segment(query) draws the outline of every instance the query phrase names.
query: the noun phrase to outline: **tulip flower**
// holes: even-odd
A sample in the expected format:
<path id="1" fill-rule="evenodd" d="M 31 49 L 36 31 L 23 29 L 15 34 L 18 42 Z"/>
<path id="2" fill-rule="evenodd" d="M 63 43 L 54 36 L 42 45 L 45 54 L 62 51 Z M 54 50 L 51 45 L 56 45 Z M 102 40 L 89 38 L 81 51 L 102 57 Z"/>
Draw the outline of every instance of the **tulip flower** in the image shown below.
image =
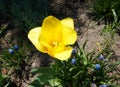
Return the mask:
<path id="1" fill-rule="evenodd" d="M 74 23 L 72 18 L 66 18 L 62 20 L 60 20 L 52 16 L 49 16 L 44 19 L 41 27 L 37 27 L 30 30 L 28 34 L 28 37 L 35 47 L 40 51 L 44 53 L 46 53 L 51 56 L 60 60 L 67 60 L 71 55 L 72 51 L 72 47 L 69 45 L 73 45 L 75 42 L 77 38 L 77 34 L 75 30 L 74 29 Z"/>

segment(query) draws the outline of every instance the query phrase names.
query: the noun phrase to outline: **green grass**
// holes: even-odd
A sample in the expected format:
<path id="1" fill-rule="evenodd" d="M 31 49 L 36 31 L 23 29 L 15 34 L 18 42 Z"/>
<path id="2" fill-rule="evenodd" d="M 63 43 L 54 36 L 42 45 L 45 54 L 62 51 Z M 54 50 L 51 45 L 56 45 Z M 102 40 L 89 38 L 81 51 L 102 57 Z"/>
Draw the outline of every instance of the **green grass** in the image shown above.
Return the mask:
<path id="1" fill-rule="evenodd" d="M 0 16 L 6 17 L 6 18 L 10 19 L 10 23 L 15 27 L 18 27 L 16 28 L 20 30 L 18 31 L 23 31 L 27 32 L 30 29 L 36 26 L 40 26 L 42 22 L 42 21 L 48 14 L 48 0 L 0 0 L 0 14 L 1 14 Z"/>
<path id="2" fill-rule="evenodd" d="M 94 13 L 95 13 L 98 18 L 98 19 L 103 18 L 103 19 L 108 21 L 112 21 L 116 18 L 113 18 L 117 16 L 119 20 L 120 18 L 120 8 L 119 10 L 120 6 L 120 0 L 91 0 L 92 4 L 92 7 L 90 8 L 93 12 Z M 114 15 L 115 12 L 116 15 Z"/>

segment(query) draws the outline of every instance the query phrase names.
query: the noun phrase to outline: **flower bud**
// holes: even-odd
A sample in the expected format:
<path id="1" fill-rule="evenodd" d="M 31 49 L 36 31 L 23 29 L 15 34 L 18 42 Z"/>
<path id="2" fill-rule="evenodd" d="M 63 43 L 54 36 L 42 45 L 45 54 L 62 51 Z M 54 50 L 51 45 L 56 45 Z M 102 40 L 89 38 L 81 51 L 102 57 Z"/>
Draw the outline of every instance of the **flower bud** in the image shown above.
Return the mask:
<path id="1" fill-rule="evenodd" d="M 104 60 L 104 56 L 102 54 L 99 56 L 99 60 Z"/>
<path id="2" fill-rule="evenodd" d="M 20 49 L 19 48 L 18 45 L 15 45 L 14 48 L 16 51 Z"/>
<path id="3" fill-rule="evenodd" d="M 14 52 L 14 50 L 12 49 L 10 49 L 8 50 L 10 54 L 13 54 Z"/>
<path id="4" fill-rule="evenodd" d="M 96 70 L 99 70 L 101 66 L 99 65 L 101 64 L 96 64 L 95 67 Z"/>
<path id="5" fill-rule="evenodd" d="M 73 58 L 71 61 L 71 64 L 75 64 L 76 63 L 76 59 Z"/>

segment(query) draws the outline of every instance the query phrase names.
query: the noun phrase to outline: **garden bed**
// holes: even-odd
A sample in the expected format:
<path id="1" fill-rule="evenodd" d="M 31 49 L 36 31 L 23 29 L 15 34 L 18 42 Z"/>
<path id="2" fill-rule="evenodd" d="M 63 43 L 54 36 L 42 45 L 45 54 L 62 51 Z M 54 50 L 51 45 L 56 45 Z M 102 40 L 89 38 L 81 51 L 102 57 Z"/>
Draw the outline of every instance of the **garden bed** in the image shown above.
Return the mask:
<path id="1" fill-rule="evenodd" d="M 95 53 L 99 53 L 98 48 L 99 50 L 99 46 L 97 44 L 98 42 L 101 46 L 101 49 L 103 49 L 107 47 L 107 46 L 109 47 L 109 51 L 107 52 L 112 52 L 113 54 L 112 60 L 110 60 L 111 61 L 115 62 L 116 61 L 120 61 L 120 37 L 118 33 L 115 33 L 114 37 L 111 38 L 111 35 L 108 33 L 101 34 L 106 25 L 104 21 L 96 21 L 94 17 L 91 10 L 89 10 L 89 5 L 91 4 L 77 0 L 73 3 L 65 3 L 65 0 L 57 0 L 55 3 L 54 0 L 52 1 L 54 2 L 50 2 L 51 8 L 52 8 L 54 13 L 50 14 L 61 19 L 62 19 L 65 17 L 59 13 L 63 13 L 67 15 L 68 16 L 73 18 L 75 23 L 75 29 L 77 32 L 78 36 L 77 41 L 81 48 L 81 45 L 82 47 L 84 43 L 87 39 L 87 43 L 85 49 L 87 53 L 92 51 L 95 50 Z M 17 72 L 12 68 L 2 67 L 1 70 L 2 70 L 2 74 L 8 75 L 9 73 L 9 76 L 12 82 L 12 87 L 28 87 L 28 86 L 34 79 L 38 74 L 34 74 L 30 73 L 31 70 L 35 68 L 42 67 L 46 67 L 50 65 L 48 64 L 52 62 L 52 58 L 49 56 L 40 52 L 37 50 L 35 48 L 28 39 L 27 34 L 26 32 L 21 33 L 17 28 L 13 27 L 9 24 L 9 21 L 3 21 L 7 19 L 0 19 L 0 24 L 2 28 L 5 27 L 3 28 L 5 29 L 1 30 L 0 37 L 0 55 L 2 55 L 2 51 L 9 49 L 12 46 L 17 45 L 22 48 L 20 48 L 20 52 L 24 53 L 27 59 L 21 64 L 19 65 L 22 66 L 22 69 L 17 71 Z M 113 75 L 120 76 L 120 65 L 118 65 L 111 74 Z M 115 84 L 120 85 L 120 81 L 116 79 Z M 109 41 L 108 43 L 106 40 L 106 39 Z M 109 61 L 108 59 L 108 63 Z"/>

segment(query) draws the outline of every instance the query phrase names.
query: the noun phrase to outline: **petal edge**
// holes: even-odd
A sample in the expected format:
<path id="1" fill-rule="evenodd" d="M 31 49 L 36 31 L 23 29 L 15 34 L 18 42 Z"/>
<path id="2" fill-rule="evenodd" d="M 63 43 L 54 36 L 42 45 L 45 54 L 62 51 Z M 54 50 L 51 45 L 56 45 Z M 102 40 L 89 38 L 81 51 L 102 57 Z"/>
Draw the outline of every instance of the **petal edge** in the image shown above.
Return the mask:
<path id="1" fill-rule="evenodd" d="M 72 29 L 74 29 L 74 22 L 72 18 L 64 18 L 66 19 L 62 19 L 61 22 L 63 25 L 68 27 Z"/>

